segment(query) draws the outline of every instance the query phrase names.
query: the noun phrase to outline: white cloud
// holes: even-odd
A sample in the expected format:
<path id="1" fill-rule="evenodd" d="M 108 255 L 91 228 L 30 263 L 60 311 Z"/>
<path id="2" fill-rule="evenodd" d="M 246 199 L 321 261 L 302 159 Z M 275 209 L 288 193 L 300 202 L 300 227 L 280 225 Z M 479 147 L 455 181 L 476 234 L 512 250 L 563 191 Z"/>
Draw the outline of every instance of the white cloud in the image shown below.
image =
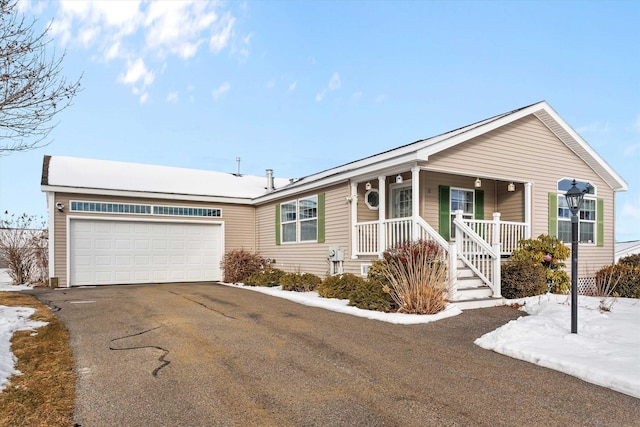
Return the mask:
<path id="1" fill-rule="evenodd" d="M 340 88 L 341 86 L 341 82 L 339 74 L 336 71 L 332 76 L 328 86 L 329 90 L 336 90 Z"/>
<path id="2" fill-rule="evenodd" d="M 209 47 L 212 52 L 217 53 L 223 49 L 228 45 L 232 32 L 232 28 L 235 22 L 235 18 L 234 18 L 228 13 L 222 17 L 218 26 L 218 31 L 211 35 L 209 42 Z"/>
<path id="3" fill-rule="evenodd" d="M 610 125 L 608 121 L 603 122 L 599 121 L 596 121 L 589 124 L 580 127 L 575 130 L 579 133 L 608 133 L 611 129 Z"/>
<path id="4" fill-rule="evenodd" d="M 187 61 L 203 52 L 202 46 L 208 45 L 211 52 L 218 53 L 229 46 L 234 38 L 234 27 L 236 19 L 229 11 L 225 11 L 226 3 L 194 0 L 174 1 L 144 1 L 138 0 L 116 1 L 100 1 L 59 0 L 56 4 L 56 16 L 51 25 L 51 34 L 56 42 L 89 50 L 94 61 L 122 61 L 123 69 L 116 81 L 126 85 L 141 84 L 145 86 L 136 88 L 140 94 L 146 86 L 152 84 L 169 57 Z M 252 34 L 247 34 L 237 42 L 243 47 L 234 53 L 243 58 L 247 58 Z M 37 2 L 24 6 L 35 11 Z M 137 69 L 138 61 L 143 61 L 144 71 Z"/>
<path id="5" fill-rule="evenodd" d="M 171 102 L 175 102 L 174 103 L 178 101 L 179 96 L 178 92 L 173 91 L 175 92 L 170 92 L 167 96 L 167 101 Z"/>
<path id="6" fill-rule="evenodd" d="M 138 58 L 138 59 L 128 64 L 126 73 L 122 74 L 121 73 L 117 80 L 126 84 L 135 84 L 141 81 L 145 87 L 153 83 L 154 79 L 154 73 L 148 70 L 142 58 Z"/>
<path id="7" fill-rule="evenodd" d="M 339 74 L 336 72 L 334 72 L 328 84 L 327 88 L 323 89 L 321 92 L 317 93 L 315 99 L 317 102 L 321 102 L 324 98 L 328 90 L 329 91 L 333 91 L 337 90 L 341 88 L 341 82 Z"/>
<path id="8" fill-rule="evenodd" d="M 146 91 L 142 93 L 139 99 L 140 104 L 144 104 L 148 101 L 149 97 L 148 91 L 147 93 Z"/>
<path id="9" fill-rule="evenodd" d="M 290 92 L 295 90 L 297 86 L 297 81 L 292 82 L 289 86 L 288 89 Z"/>
<path id="10" fill-rule="evenodd" d="M 212 91 L 212 95 L 215 100 L 219 99 L 222 95 L 226 93 L 230 90 L 231 86 L 229 82 L 224 82 L 217 88 Z"/>

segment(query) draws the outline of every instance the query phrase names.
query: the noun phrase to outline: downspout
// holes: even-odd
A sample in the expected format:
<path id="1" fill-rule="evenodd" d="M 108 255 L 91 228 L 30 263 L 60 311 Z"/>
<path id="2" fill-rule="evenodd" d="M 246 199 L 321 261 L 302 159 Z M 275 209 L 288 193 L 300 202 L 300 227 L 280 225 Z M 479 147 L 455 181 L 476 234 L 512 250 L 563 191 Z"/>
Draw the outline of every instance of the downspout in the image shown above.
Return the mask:
<path id="1" fill-rule="evenodd" d="M 48 243 L 49 261 L 48 272 L 49 278 L 55 277 L 55 247 L 54 243 L 55 239 L 55 192 L 47 192 L 46 195 L 47 200 L 48 222 Z"/>

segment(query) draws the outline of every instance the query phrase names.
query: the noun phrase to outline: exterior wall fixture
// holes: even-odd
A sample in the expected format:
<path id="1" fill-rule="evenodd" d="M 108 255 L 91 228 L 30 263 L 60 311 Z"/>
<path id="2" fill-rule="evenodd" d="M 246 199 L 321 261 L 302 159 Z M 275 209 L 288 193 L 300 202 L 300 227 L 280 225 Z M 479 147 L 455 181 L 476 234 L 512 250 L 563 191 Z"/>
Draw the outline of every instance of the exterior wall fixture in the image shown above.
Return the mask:
<path id="1" fill-rule="evenodd" d="M 507 185 L 509 186 L 507 188 L 508 192 L 515 192 L 515 185 L 512 181 L 511 183 Z"/>
<path id="2" fill-rule="evenodd" d="M 395 181 L 399 184 L 403 182 L 403 179 L 401 175 L 399 174 L 398 174 Z"/>
<path id="3" fill-rule="evenodd" d="M 475 184 L 474 184 L 476 188 L 480 188 L 482 186 L 482 182 L 481 182 L 480 178 L 478 178 L 475 180 Z"/>
<path id="4" fill-rule="evenodd" d="M 567 203 L 572 215 L 571 220 L 571 234 L 572 238 L 571 253 L 571 334 L 577 334 L 577 317 L 578 295 L 578 286 L 577 282 L 578 270 L 578 215 L 582 205 L 584 193 L 576 187 L 576 180 L 574 179 L 572 183 L 572 187 L 567 191 L 565 195 Z"/>
<path id="5" fill-rule="evenodd" d="M 365 190 L 367 191 L 371 190 L 372 186 L 370 182 L 367 182 L 365 185 Z"/>

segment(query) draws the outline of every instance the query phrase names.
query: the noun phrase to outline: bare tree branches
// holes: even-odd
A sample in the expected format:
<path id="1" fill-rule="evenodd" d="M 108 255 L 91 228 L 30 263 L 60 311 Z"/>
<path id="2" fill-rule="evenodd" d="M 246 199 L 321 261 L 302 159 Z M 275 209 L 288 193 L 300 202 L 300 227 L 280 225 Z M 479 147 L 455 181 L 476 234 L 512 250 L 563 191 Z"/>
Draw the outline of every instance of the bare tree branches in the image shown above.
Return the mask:
<path id="1" fill-rule="evenodd" d="M 43 219 L 25 214 L 18 216 L 6 212 L 0 218 L 0 265 L 7 266 L 9 275 L 15 284 L 46 283 L 48 276 L 48 231 Z"/>
<path id="2" fill-rule="evenodd" d="M 68 107 L 80 88 L 80 79 L 70 83 L 61 73 L 64 54 L 56 58 L 55 49 L 51 55 L 47 55 L 47 48 L 51 41 L 47 38 L 48 26 L 40 35 L 34 31 L 35 20 L 27 21 L 24 16 L 19 16 L 15 0 L 0 0 L 0 155 L 6 155 L 12 152 L 31 150 L 47 144 L 46 138 L 57 123 L 53 121 L 56 115 Z"/>

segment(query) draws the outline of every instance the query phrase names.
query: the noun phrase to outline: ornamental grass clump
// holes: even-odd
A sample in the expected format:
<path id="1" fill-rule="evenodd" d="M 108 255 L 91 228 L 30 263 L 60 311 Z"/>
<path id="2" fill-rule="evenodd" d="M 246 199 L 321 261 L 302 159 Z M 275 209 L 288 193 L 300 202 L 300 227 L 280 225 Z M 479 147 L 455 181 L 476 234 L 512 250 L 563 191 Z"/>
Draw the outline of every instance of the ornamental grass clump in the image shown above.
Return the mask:
<path id="1" fill-rule="evenodd" d="M 383 266 L 383 272 L 390 285 L 385 290 L 389 292 L 392 298 L 399 308 L 398 312 L 420 314 L 435 314 L 445 309 L 447 296 L 450 290 L 450 282 L 447 276 L 447 267 L 443 259 L 443 252 L 439 245 L 434 241 L 417 240 L 419 241 L 405 242 L 394 246 L 383 254 L 385 262 Z"/>

